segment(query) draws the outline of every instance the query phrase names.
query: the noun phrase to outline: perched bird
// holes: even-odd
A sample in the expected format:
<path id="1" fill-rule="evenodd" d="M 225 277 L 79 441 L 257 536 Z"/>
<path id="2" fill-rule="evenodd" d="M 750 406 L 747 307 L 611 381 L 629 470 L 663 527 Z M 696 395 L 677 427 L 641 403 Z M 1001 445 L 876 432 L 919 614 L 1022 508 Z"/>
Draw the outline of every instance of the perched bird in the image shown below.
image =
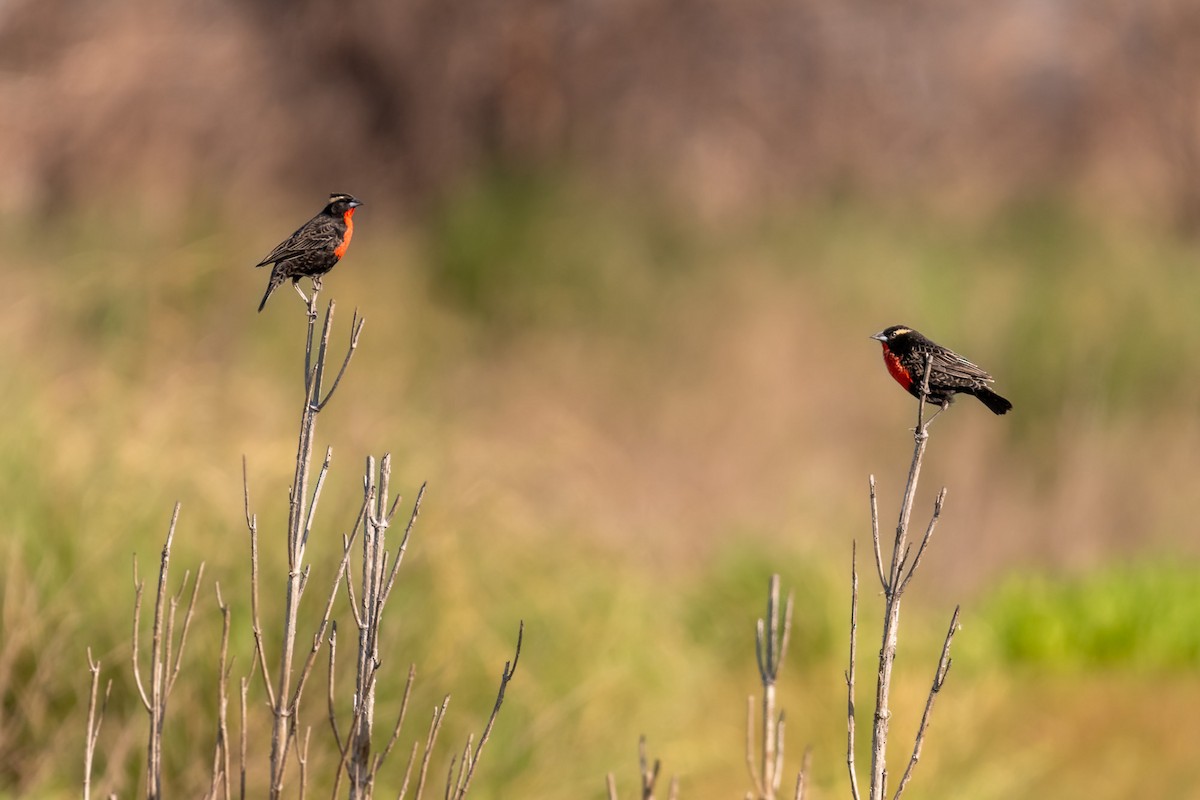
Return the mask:
<path id="1" fill-rule="evenodd" d="M 937 413 L 949 406 L 955 394 L 960 393 L 973 395 L 998 416 L 1012 409 L 1011 402 L 993 391 L 988 385 L 994 381 L 991 375 L 976 365 L 948 349 L 935 343 L 917 331 L 902 325 L 894 325 L 870 337 L 881 342 L 884 360 L 890 374 L 903 388 L 915 397 L 920 397 L 926 362 L 930 360 L 927 402 L 941 406 Z"/>
<path id="2" fill-rule="evenodd" d="M 322 276 L 329 272 L 343 257 L 350 243 L 353 233 L 352 217 L 356 208 L 363 204 L 350 194 L 334 193 L 323 210 L 299 228 L 286 240 L 274 248 L 256 267 L 273 265 L 267 289 L 258 308 L 260 313 L 272 292 L 285 280 L 290 279 L 293 286 L 307 304 L 308 300 L 298 285 L 302 277 L 311 277 L 314 290 L 319 290 Z"/>

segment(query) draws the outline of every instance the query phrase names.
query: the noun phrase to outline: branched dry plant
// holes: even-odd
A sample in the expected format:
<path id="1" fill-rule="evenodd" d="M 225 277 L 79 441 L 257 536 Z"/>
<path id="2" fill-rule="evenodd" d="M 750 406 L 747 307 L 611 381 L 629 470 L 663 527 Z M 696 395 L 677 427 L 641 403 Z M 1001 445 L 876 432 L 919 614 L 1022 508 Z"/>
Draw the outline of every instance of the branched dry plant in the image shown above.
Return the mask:
<path id="1" fill-rule="evenodd" d="M 298 796 L 304 798 L 312 783 L 312 756 L 319 748 L 336 754 L 332 793 L 337 798 L 344 777 L 352 800 L 371 799 L 379 770 L 399 740 L 415 678 L 415 667 L 410 667 L 401 705 L 387 742 L 379 749 L 374 746 L 375 692 L 381 673 L 379 638 L 384 611 L 416 522 L 426 487 L 419 490 L 402 537 L 392 553 L 385 538 L 401 500 L 398 494 L 389 504 L 391 460 L 386 454 L 377 467 L 373 457 L 367 460 L 363 497 L 356 519 L 342 538 L 341 560 L 323 597 L 323 613 L 310 640 L 299 638 L 300 609 L 312 570 L 305 552 L 333 455 L 328 447 L 314 478 L 312 466 L 316 421 L 334 395 L 358 345 L 364 321 L 354 313 L 349 346 L 331 383 L 326 380 L 335 303 L 328 303 L 317 335 L 319 283 L 315 283 L 307 307 L 303 403 L 293 479 L 288 496 L 288 524 L 285 538 L 288 572 L 280 589 L 284 600 L 281 619 L 269 628 L 263 626 L 260 598 L 265 582 L 260 573 L 258 517 L 252 512 L 247 467 L 243 458 L 243 506 L 250 547 L 250 612 L 255 654 L 240 682 L 237 797 L 247 797 L 251 763 L 248 710 L 255 673 L 259 674 L 270 715 L 270 757 L 267 767 L 268 798 L 281 797 L 292 774 Z M 176 594 L 168 595 L 168 567 L 179 511 L 176 504 L 162 553 L 151 641 L 149 683 L 143 682 L 139 649 L 143 588 L 135 557 L 132 659 L 134 681 L 150 720 L 146 764 L 147 798 L 163 797 L 162 752 L 167 702 L 181 670 L 184 648 L 205 566 L 200 564 L 178 635 L 175 616 L 190 579 L 186 573 Z M 217 721 L 206 798 L 229 800 L 235 796 L 228 714 L 229 700 L 231 612 L 217 584 L 215 594 L 223 620 L 215 696 Z M 513 659 L 505 663 L 492 713 L 477 740 L 470 735 L 460 753 L 450 758 L 444 797 L 465 799 L 517 666 L 524 636 L 521 623 Z M 343 579 L 356 632 L 355 680 L 346 727 L 339 727 L 335 683 L 338 629 L 334 613 Z M 329 686 L 326 699 L 333 746 L 323 748 L 300 718 L 302 699 L 324 644 L 328 645 Z M 105 707 L 98 708 L 100 666 L 89 654 L 91 692 L 85 744 L 84 795 L 90 797 L 92 768 Z M 414 798 L 422 796 L 435 745 L 450 698 L 446 694 L 424 739 Z M 419 746 L 413 741 L 399 797 L 407 797 Z M 361 570 L 356 593 L 351 557 L 356 540 L 361 542 Z M 278 662 L 273 671 L 268 653 L 268 637 L 278 632 Z"/>
<path id="2" fill-rule="evenodd" d="M 102 725 L 112 687 L 111 679 L 106 683 L 103 699 L 99 701 L 99 694 L 101 663 L 93 660 L 91 649 L 87 648 L 87 656 L 91 678 L 85 744 L 83 795 L 84 800 L 91 800 L 91 779 L 96 745 Z"/>
<path id="3" fill-rule="evenodd" d="M 914 452 L 902 501 L 889 563 L 886 568 L 881 546 L 874 475 L 870 479 L 870 508 L 875 561 L 883 598 L 883 628 L 877 675 L 875 708 L 872 731 L 872 755 L 868 798 L 882 800 L 888 792 L 888 776 L 886 756 L 891 715 L 890 702 L 893 668 L 898 640 L 901 599 L 916 571 L 933 534 L 945 500 L 945 487 L 939 492 L 929 522 L 914 555 L 908 536 L 911 513 L 928 436 L 928 421 L 924 416 L 931 363 L 927 357 L 918 407 L 917 425 L 914 430 Z M 849 667 L 845 675 L 848 695 L 847 731 L 847 762 L 853 800 L 861 800 L 855 758 L 856 715 L 855 696 L 858 601 L 857 546 L 852 550 L 850 642 Z M 893 796 L 894 800 L 899 800 L 911 779 L 913 770 L 920 757 L 934 701 L 941 689 L 951 664 L 950 648 L 958 626 L 959 610 L 956 606 L 943 646 L 940 658 L 907 766 Z"/>
<path id="4" fill-rule="evenodd" d="M 745 762 L 752 786 L 745 794 L 746 800 L 779 800 L 782 781 L 785 747 L 785 713 L 777 709 L 776 685 L 787 651 L 793 619 L 794 597 L 790 591 L 781 615 L 781 583 L 779 574 L 773 574 L 769 580 L 766 617 L 758 620 L 756 626 L 756 660 L 763 692 L 761 700 L 760 738 L 756 743 L 755 696 L 747 697 L 747 717 L 745 741 Z M 658 758 L 650 765 L 646 752 L 646 741 L 643 735 L 639 740 L 639 756 L 642 800 L 652 800 L 661 766 Z M 796 800 L 805 800 L 811 761 L 811 746 L 805 749 L 792 797 Z M 609 800 L 618 800 L 615 774 L 608 772 L 606 782 Z M 673 776 L 669 789 L 669 800 L 676 800 L 679 780 Z"/>
<path id="5" fill-rule="evenodd" d="M 766 619 L 758 619 L 756 633 L 756 653 L 758 670 L 763 692 L 761 702 L 761 740 L 756 752 L 754 732 L 754 713 L 755 697 L 748 696 L 745 757 L 753 789 L 745 794 L 746 800 L 777 800 L 782 783 L 785 742 L 785 715 L 782 710 L 776 711 L 776 682 L 786 654 L 791 631 L 794 602 L 793 594 L 789 592 L 785 606 L 781 626 L 780 613 L 780 576 L 774 573 L 769 581 Z M 806 750 L 793 797 L 799 800 L 805 793 L 810 750 Z"/>
<path id="6" fill-rule="evenodd" d="M 138 575 L 137 561 L 135 556 L 133 577 L 135 589 L 131 656 L 134 679 L 143 706 L 149 717 L 149 729 L 146 770 L 148 800 L 158 800 L 162 795 L 162 750 L 165 716 L 169 697 L 181 670 L 185 643 L 190 626 L 204 570 L 204 562 L 200 564 L 178 639 L 177 649 L 172 662 L 172 651 L 175 646 L 175 626 L 177 609 L 188 583 L 190 573 L 186 572 L 177 593 L 168 597 L 168 581 L 171 550 L 181 505 L 176 502 L 161 556 L 151 642 L 149 692 L 144 683 L 140 668 L 139 638 L 141 605 L 144 586 Z"/>
<path id="7" fill-rule="evenodd" d="M 639 761 L 640 795 L 641 800 L 655 800 L 655 791 L 661 768 L 661 760 L 655 759 L 652 765 L 648 760 L 645 736 L 640 736 L 638 745 Z M 619 800 L 616 786 L 615 775 L 610 771 L 606 777 L 607 797 L 611 800 Z M 677 776 L 672 776 L 668 789 L 668 800 L 677 800 L 678 794 L 678 780 Z"/>

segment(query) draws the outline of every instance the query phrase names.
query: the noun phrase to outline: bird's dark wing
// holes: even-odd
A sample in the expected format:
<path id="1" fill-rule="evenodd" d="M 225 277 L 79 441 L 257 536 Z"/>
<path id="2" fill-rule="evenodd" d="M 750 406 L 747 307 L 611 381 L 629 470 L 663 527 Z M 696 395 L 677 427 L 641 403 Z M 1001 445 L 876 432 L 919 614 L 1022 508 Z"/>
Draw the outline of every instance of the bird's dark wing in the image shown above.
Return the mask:
<path id="1" fill-rule="evenodd" d="M 278 245 L 262 260 L 254 266 L 260 267 L 288 260 L 297 256 L 327 248 L 331 249 L 337 245 L 338 233 L 331 221 L 318 216 L 299 228 L 286 240 Z"/>
<path id="2" fill-rule="evenodd" d="M 992 376 L 981 368 L 950 350 L 942 348 L 929 351 L 933 357 L 931 368 L 931 374 L 936 374 L 946 383 L 968 385 L 977 385 L 981 382 L 993 382 Z"/>

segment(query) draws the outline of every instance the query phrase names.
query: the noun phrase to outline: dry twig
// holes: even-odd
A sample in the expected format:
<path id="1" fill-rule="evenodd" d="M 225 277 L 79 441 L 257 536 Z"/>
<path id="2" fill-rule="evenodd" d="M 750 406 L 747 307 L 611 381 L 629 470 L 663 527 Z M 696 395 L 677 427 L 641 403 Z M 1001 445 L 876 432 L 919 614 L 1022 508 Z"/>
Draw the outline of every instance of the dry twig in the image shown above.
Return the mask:
<path id="1" fill-rule="evenodd" d="M 228 658 L 228 647 L 231 618 L 230 608 L 222 599 L 219 582 L 215 587 L 218 606 L 222 614 L 223 621 L 218 676 L 218 691 L 217 695 L 218 725 L 213 761 L 212 776 L 208 796 L 214 798 L 221 796 L 226 800 L 230 800 L 230 764 L 227 715 L 228 707 L 228 679 L 231 667 Z M 218 796 L 218 788 L 223 792 Z"/>
<path id="2" fill-rule="evenodd" d="M 524 623 L 522 619 L 519 628 L 514 657 L 511 662 L 505 662 L 497 695 L 492 712 L 473 752 L 471 751 L 469 739 L 464 754 L 464 760 L 469 760 L 465 773 L 460 775 L 453 792 L 447 795 L 455 800 L 461 800 L 466 796 L 483 750 L 488 740 L 502 705 L 507 687 L 515 674 L 520 657 L 523 640 Z"/>
<path id="3" fill-rule="evenodd" d="M 112 679 L 107 682 L 102 702 L 97 710 L 101 663 L 93 660 L 90 646 L 87 650 L 87 656 L 91 678 L 85 744 L 85 755 L 83 789 L 84 800 L 89 800 L 90 796 L 92 769 L 96 746 L 106 710 L 112 686 Z"/>
<path id="4" fill-rule="evenodd" d="M 146 775 L 148 799 L 153 800 L 162 797 L 162 738 L 167 702 L 182 665 L 182 657 L 204 570 L 204 562 L 200 564 L 178 639 L 178 648 L 172 663 L 172 655 L 176 609 L 189 580 L 189 573 L 185 572 L 178 594 L 168 598 L 167 589 L 171 548 L 181 505 L 176 502 L 161 557 L 151 642 L 151 679 L 148 693 L 140 672 L 139 635 L 141 602 L 145 584 L 138 578 L 136 556 L 134 562 L 135 601 L 133 616 L 134 622 L 133 639 L 131 651 L 135 683 L 150 722 L 147 749 Z"/>
<path id="5" fill-rule="evenodd" d="M 927 357 L 921 385 L 917 422 L 914 432 L 914 452 L 902 501 L 889 565 L 886 571 L 880 541 L 874 475 L 870 481 L 870 496 L 872 535 L 877 570 L 884 596 L 884 618 L 876 687 L 876 696 L 872 735 L 872 753 L 869 800 L 881 800 L 887 793 L 886 751 L 891 713 L 889 704 L 893 668 L 897 647 L 901 599 L 919 566 L 940 516 L 946 492 L 943 487 L 937 498 L 929 523 L 914 556 L 907 538 L 911 513 L 928 436 L 928 420 L 924 418 L 931 362 Z M 850 774 L 852 797 L 858 800 L 859 794 L 855 764 L 855 705 L 854 701 L 858 590 L 855 547 L 852 556 L 852 592 L 850 634 L 850 663 L 846 675 L 848 693 L 847 740 L 847 765 Z M 921 750 L 935 695 L 940 690 L 950 663 L 949 648 L 957 625 L 958 613 L 956 609 L 914 745 L 913 754 L 894 796 L 898 800 L 907 786 Z"/>
<path id="6" fill-rule="evenodd" d="M 639 736 L 638 750 L 639 758 L 640 800 L 654 800 L 657 781 L 661 770 L 661 759 L 655 759 L 652 765 L 647 757 L 646 736 Z M 609 800 L 618 800 L 617 788 L 614 774 L 610 772 L 606 776 L 606 787 Z M 668 790 L 668 800 L 676 800 L 678 792 L 678 779 L 673 776 L 670 782 Z"/>
<path id="7" fill-rule="evenodd" d="M 753 697 L 749 697 L 746 742 L 746 761 L 754 790 L 748 796 L 764 800 L 775 800 L 781 785 L 783 768 L 785 715 L 782 711 L 776 712 L 776 685 L 779 672 L 786 654 L 791 629 L 794 598 L 789 592 L 781 628 L 780 621 L 780 576 L 774 573 L 769 580 L 767 618 L 758 620 L 756 632 L 756 658 L 763 692 L 761 714 L 762 747 L 759 756 L 759 765 L 756 769 L 753 747 Z"/>

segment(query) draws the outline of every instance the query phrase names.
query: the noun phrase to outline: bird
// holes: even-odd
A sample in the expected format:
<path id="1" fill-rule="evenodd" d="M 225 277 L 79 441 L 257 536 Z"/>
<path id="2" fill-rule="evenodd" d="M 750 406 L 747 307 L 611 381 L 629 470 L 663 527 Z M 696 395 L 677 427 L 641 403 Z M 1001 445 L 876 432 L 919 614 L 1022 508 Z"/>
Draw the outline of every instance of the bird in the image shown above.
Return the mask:
<path id="1" fill-rule="evenodd" d="M 322 276 L 329 272 L 344 256 L 352 238 L 354 226 L 352 219 L 355 209 L 364 204 L 352 195 L 333 192 L 323 210 L 299 228 L 288 238 L 275 247 L 256 267 L 273 265 L 267 288 L 258 308 L 260 313 L 272 293 L 284 280 L 291 279 L 293 286 L 307 305 L 308 298 L 299 287 L 301 277 L 311 277 L 314 292 L 320 290 Z"/>
<path id="2" fill-rule="evenodd" d="M 929 359 L 929 372 L 927 402 L 940 406 L 935 416 L 950 405 L 954 395 L 959 393 L 973 395 L 995 414 L 1002 415 L 1012 409 L 1012 403 L 989 387 L 994 379 L 989 373 L 956 353 L 934 342 L 912 328 L 902 325 L 893 325 L 870 337 L 881 343 L 884 361 L 891 376 L 908 392 L 919 400 L 927 361 Z"/>

